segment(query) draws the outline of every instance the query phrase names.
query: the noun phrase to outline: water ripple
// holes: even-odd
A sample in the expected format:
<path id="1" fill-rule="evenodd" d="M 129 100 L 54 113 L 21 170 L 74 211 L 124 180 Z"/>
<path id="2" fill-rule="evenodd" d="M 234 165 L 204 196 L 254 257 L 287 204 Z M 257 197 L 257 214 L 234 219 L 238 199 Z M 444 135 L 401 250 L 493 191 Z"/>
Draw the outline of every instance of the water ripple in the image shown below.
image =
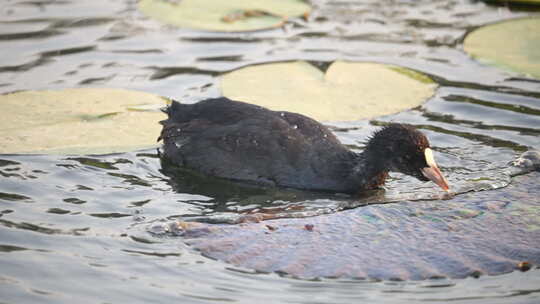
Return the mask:
<path id="1" fill-rule="evenodd" d="M 0 5 L 0 92 L 99 85 L 146 91 L 188 102 L 219 95 L 219 78 L 223 73 L 252 64 L 298 60 L 310 61 L 322 69 L 335 59 L 401 65 L 430 75 L 440 86 L 435 96 L 419 108 L 374 120 L 331 124 L 332 130 L 344 144 L 357 151 L 364 148 L 367 136 L 388 122 L 412 123 L 428 135 L 436 153 L 436 157 L 457 195 L 447 196 L 429 184 L 394 173 L 383 191 L 373 191 L 360 198 L 280 189 L 260 189 L 207 178 L 183 171 L 172 176 L 163 169 L 154 151 L 97 156 L 1 155 L 0 160 L 0 292 L 3 302 L 72 302 L 72 297 L 87 302 L 128 302 L 136 298 L 141 302 L 216 301 L 287 303 L 314 302 L 349 303 L 353 302 L 392 303 L 462 301 L 532 303 L 538 299 L 540 279 L 537 243 L 540 239 L 537 172 L 514 171 L 509 165 L 519 153 L 539 147 L 540 82 L 520 75 L 477 63 L 460 49 L 465 34 L 483 24 L 539 13 L 510 5 L 492 6 L 480 1 L 352 1 L 312 0 L 316 10 L 305 20 L 291 20 L 283 28 L 247 33 L 215 33 L 164 26 L 138 13 L 135 0 L 59 1 L 13 1 Z M 477 277 L 483 273 L 501 275 L 452 280 L 440 277 Z M 295 274 L 312 280 L 294 279 Z M 399 281 L 408 278 L 425 281 Z"/>

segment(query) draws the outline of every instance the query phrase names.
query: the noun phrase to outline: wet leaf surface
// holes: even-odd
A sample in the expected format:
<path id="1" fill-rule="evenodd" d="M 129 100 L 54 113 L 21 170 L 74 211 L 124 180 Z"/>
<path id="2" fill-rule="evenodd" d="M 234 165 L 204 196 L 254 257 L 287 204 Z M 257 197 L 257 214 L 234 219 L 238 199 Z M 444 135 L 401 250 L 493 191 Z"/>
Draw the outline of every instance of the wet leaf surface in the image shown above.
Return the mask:
<path id="1" fill-rule="evenodd" d="M 335 213 L 308 218 L 271 220 L 233 225 L 216 225 L 200 223 L 180 223 L 178 232 L 186 242 L 206 256 L 238 266 L 259 271 L 281 273 L 304 278 L 325 277 L 341 277 L 390 280 L 427 279 L 435 277 L 463 278 L 469 276 L 476 277 L 487 274 L 491 275 L 527 269 L 540 263 L 540 249 L 530 240 L 540 240 L 539 218 L 540 214 L 540 201 L 523 200 L 524 195 L 540 195 L 537 183 L 540 173 L 533 173 L 516 177 L 510 186 L 497 190 L 458 195 L 454 199 L 443 201 L 419 201 L 367 206 Z M 534 223 L 536 229 L 529 229 Z"/>

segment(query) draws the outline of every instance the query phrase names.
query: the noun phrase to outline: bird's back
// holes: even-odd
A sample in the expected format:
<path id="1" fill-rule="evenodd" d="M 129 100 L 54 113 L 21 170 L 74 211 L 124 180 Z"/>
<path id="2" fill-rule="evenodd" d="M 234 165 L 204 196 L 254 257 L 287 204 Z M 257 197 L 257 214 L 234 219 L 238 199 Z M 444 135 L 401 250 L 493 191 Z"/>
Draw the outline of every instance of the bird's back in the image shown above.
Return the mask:
<path id="1" fill-rule="evenodd" d="M 351 163 L 359 156 L 345 148 L 328 129 L 314 120 L 299 114 L 280 111 L 273 111 L 255 105 L 234 101 L 223 97 L 201 101 L 195 104 L 182 104 L 175 102 L 166 110 L 169 119 L 162 121 L 163 129 L 160 137 L 164 142 L 164 157 L 181 166 L 196 170 L 208 175 L 266 185 L 333 191 L 350 192 L 357 186 L 347 180 L 351 167 Z"/>

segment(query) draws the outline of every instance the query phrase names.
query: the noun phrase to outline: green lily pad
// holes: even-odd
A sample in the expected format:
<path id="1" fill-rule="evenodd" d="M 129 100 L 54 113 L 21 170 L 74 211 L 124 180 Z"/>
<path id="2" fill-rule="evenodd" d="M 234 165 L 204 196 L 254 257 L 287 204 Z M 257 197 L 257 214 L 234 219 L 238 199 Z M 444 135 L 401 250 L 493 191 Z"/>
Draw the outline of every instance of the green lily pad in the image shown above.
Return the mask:
<path id="1" fill-rule="evenodd" d="M 379 116 L 400 112 L 420 105 L 433 95 L 436 85 L 428 76 L 405 68 L 382 64 L 337 61 L 330 65 L 325 73 L 309 63 L 301 61 L 297 62 L 276 63 L 252 66 L 233 71 L 223 76 L 221 83 L 222 94 L 232 99 L 244 101 L 267 107 L 274 110 L 281 110 L 301 113 L 321 121 L 349 121 L 373 118 Z"/>
<path id="2" fill-rule="evenodd" d="M 523 18 L 487 25 L 479 28 L 468 34 L 464 41 L 464 50 L 474 58 L 481 62 L 517 72 L 540 79 L 540 18 Z"/>
<path id="3" fill-rule="evenodd" d="M 214 31 L 234 32 L 239 31 L 250 31 L 271 28 L 280 26 L 290 17 L 303 16 L 309 14 L 311 7 L 302 0 L 140 0 L 138 6 L 141 12 L 164 23 L 182 27 Z"/>
<path id="4" fill-rule="evenodd" d="M 540 0 L 484 0 L 487 2 L 497 2 L 506 4 L 510 3 L 510 4 L 514 3 L 519 4 L 536 5 L 540 5 Z"/>
<path id="5" fill-rule="evenodd" d="M 55 91 L 24 91 L 10 94 L 0 95 L 0 111 L 3 115 L 0 125 L 0 153 L 36 153 L 59 154 L 103 154 L 129 151 L 156 146 L 156 139 L 161 127 L 158 122 L 166 117 L 154 105 L 164 107 L 168 101 L 161 97 L 141 92 L 116 89 L 99 89 L 81 88 Z"/>

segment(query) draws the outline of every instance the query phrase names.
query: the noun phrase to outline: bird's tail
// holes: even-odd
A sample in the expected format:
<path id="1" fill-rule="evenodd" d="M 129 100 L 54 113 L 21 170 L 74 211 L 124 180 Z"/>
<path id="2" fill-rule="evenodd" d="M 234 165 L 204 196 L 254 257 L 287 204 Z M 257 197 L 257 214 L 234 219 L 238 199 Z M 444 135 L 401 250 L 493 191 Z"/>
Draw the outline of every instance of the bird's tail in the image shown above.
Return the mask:
<path id="1" fill-rule="evenodd" d="M 161 110 L 168 116 L 167 119 L 166 119 L 159 122 L 163 127 L 161 132 L 157 140 L 158 141 L 170 136 L 171 131 L 170 130 L 175 127 L 174 118 L 176 116 L 181 112 L 181 108 L 185 105 L 183 105 L 179 102 L 175 100 L 171 100 L 171 104 Z"/>

